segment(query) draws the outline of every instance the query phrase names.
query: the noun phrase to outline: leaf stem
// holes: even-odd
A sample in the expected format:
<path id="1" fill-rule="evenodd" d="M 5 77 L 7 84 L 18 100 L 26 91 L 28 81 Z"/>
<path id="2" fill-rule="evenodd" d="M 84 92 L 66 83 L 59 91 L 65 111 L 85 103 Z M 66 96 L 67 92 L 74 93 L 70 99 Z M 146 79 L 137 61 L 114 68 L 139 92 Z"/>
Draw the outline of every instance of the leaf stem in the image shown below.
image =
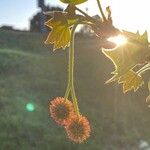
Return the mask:
<path id="1" fill-rule="evenodd" d="M 86 17 L 86 19 L 92 23 L 99 23 L 101 22 L 96 19 L 90 16 L 83 11 L 77 7 L 75 7 L 77 11 L 78 11 Z"/>
<path id="2" fill-rule="evenodd" d="M 74 85 L 71 89 L 71 93 L 73 101 L 73 103 L 75 110 L 76 115 L 79 117 L 80 114 L 77 100 L 74 88 Z"/>
<path id="3" fill-rule="evenodd" d="M 69 96 L 70 90 L 71 90 L 70 87 L 70 83 L 68 83 L 66 92 L 65 93 L 64 99 L 67 100 Z"/>
<path id="4" fill-rule="evenodd" d="M 97 0 L 97 3 L 101 14 L 104 21 L 108 21 L 107 20 L 104 14 L 103 10 L 101 6 L 100 0 Z"/>
<path id="5" fill-rule="evenodd" d="M 71 32 L 71 38 L 69 52 L 69 57 L 68 72 L 68 84 L 67 89 L 65 95 L 65 99 L 67 99 L 69 95 L 70 91 L 71 92 L 71 96 L 73 100 L 73 104 L 74 106 L 75 112 L 78 116 L 80 115 L 79 111 L 78 104 L 74 88 L 74 40 L 75 30 L 77 26 L 79 23 L 78 23 L 74 25 Z"/>
<path id="6" fill-rule="evenodd" d="M 140 75 L 145 72 L 145 71 L 150 70 L 150 63 L 147 64 L 141 68 L 141 69 L 136 72 L 136 73 Z"/>

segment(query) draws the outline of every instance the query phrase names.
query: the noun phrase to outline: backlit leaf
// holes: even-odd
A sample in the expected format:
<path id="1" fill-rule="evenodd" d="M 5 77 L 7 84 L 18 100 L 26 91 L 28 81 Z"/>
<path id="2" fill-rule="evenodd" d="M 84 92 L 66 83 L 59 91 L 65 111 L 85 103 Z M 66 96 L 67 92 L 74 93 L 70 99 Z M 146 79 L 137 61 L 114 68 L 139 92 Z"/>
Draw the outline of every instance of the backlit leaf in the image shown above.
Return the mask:
<path id="1" fill-rule="evenodd" d="M 104 49 L 102 50 L 105 55 L 112 61 L 115 66 L 115 71 L 112 73 L 116 75 L 115 76 L 119 77 L 123 75 L 127 72 L 134 67 L 139 64 L 141 64 L 145 62 L 147 58 L 147 56 L 150 52 L 150 48 L 148 46 L 147 37 L 145 32 L 142 36 L 128 32 L 124 32 L 128 40 L 127 44 L 117 47 L 114 49 L 110 51 L 111 50 Z"/>
<path id="2" fill-rule="evenodd" d="M 66 16 L 61 12 L 55 12 L 54 15 L 54 17 L 46 22 L 45 25 L 52 29 L 47 38 L 45 42 L 47 44 L 54 44 L 54 48 L 53 49 L 65 48 L 69 45 L 70 39 L 71 38 L 70 35 L 70 29 Z"/>
<path id="3" fill-rule="evenodd" d="M 142 77 L 132 70 L 129 70 L 127 73 L 120 77 L 119 81 L 118 82 L 118 83 L 122 83 L 123 85 L 123 92 L 126 93 L 128 91 L 132 90 L 133 88 L 134 92 L 141 86 L 142 86 L 143 82 Z"/>
<path id="4" fill-rule="evenodd" d="M 77 5 L 85 2 L 89 0 L 60 0 L 61 2 L 71 4 Z"/>

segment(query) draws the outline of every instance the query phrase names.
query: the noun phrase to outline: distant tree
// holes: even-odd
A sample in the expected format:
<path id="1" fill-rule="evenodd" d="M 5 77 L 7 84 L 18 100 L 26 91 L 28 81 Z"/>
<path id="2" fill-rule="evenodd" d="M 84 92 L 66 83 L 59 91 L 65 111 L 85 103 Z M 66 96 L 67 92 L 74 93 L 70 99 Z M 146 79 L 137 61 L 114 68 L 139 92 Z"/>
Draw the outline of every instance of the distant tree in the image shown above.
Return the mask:
<path id="1" fill-rule="evenodd" d="M 0 29 L 5 30 L 14 30 L 12 26 L 4 25 L 5 26 L 1 26 Z"/>
<path id="2" fill-rule="evenodd" d="M 43 13 L 41 10 L 40 12 L 36 12 L 38 13 L 34 15 L 30 21 L 30 31 L 33 32 L 41 32 L 40 26 L 41 20 L 40 22 L 41 18 L 41 15 L 42 17 Z M 45 6 L 44 11 L 63 11 L 63 9 L 59 7 L 57 7 L 51 6 L 53 7 L 49 6 Z M 47 20 L 51 18 L 51 16 L 45 16 L 45 18 L 43 19 Z"/>

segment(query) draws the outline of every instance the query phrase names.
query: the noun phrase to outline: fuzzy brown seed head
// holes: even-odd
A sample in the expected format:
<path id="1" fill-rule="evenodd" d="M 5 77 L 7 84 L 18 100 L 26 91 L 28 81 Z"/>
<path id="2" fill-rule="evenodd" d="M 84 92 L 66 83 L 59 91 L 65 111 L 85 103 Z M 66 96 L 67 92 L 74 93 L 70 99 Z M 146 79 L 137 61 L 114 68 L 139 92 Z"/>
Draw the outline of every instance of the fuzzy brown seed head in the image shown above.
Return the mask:
<path id="1" fill-rule="evenodd" d="M 68 135 L 68 136 L 73 142 L 77 143 L 81 143 L 88 139 L 89 138 L 91 130 L 90 127 L 89 123 L 86 117 L 84 117 L 80 115 L 81 116 L 74 116 L 70 119 L 66 125 L 66 131 Z"/>
<path id="2" fill-rule="evenodd" d="M 50 102 L 50 106 L 49 107 L 51 116 L 55 121 L 56 122 L 61 125 L 65 125 L 65 124 L 72 115 L 74 115 L 74 110 L 72 102 L 68 100 L 63 99 L 65 98 L 58 97 L 57 98 Z"/>

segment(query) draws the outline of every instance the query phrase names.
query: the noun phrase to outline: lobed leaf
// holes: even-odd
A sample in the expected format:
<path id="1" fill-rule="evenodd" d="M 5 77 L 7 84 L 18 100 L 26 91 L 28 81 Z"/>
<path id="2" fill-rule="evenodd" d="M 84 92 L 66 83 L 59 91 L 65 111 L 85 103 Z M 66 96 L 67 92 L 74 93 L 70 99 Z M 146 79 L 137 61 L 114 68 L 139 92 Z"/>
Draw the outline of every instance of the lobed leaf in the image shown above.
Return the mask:
<path id="1" fill-rule="evenodd" d="M 115 71 L 112 73 L 116 75 L 115 76 L 119 77 L 123 75 L 131 69 L 135 67 L 136 65 L 141 64 L 145 62 L 147 58 L 147 56 L 150 52 L 150 48 L 148 47 L 147 36 L 145 32 L 142 36 L 128 32 L 124 32 L 124 34 L 128 39 L 128 40 L 127 44 L 117 47 L 114 49 L 110 51 L 109 51 L 106 49 L 104 49 L 102 50 L 105 55 L 112 61 L 115 67 Z"/>
<path id="2" fill-rule="evenodd" d="M 47 44 L 54 44 L 54 49 L 53 47 L 54 51 L 56 49 L 62 48 L 66 48 L 69 44 L 70 40 L 71 37 L 70 36 L 70 30 L 67 26 L 63 25 L 65 26 L 60 26 L 53 28 L 53 29 L 48 36 L 45 42 Z"/>
<path id="3" fill-rule="evenodd" d="M 142 87 L 143 82 L 144 83 L 142 79 L 142 77 L 132 70 L 129 70 L 127 73 L 120 77 L 120 80 L 119 78 L 118 83 L 122 83 L 123 85 L 123 91 L 125 94 L 128 90 L 129 91 L 133 89 L 135 93 L 136 90 L 137 92 L 137 90 L 141 85 Z"/>
<path id="4" fill-rule="evenodd" d="M 66 48 L 69 44 L 71 36 L 70 33 L 70 27 L 68 23 L 68 21 L 64 13 L 60 12 L 55 12 L 54 15 L 54 17 L 46 22 L 45 25 L 52 29 L 47 38 L 45 42 L 47 44 L 54 44 L 54 45 L 53 49 Z"/>

